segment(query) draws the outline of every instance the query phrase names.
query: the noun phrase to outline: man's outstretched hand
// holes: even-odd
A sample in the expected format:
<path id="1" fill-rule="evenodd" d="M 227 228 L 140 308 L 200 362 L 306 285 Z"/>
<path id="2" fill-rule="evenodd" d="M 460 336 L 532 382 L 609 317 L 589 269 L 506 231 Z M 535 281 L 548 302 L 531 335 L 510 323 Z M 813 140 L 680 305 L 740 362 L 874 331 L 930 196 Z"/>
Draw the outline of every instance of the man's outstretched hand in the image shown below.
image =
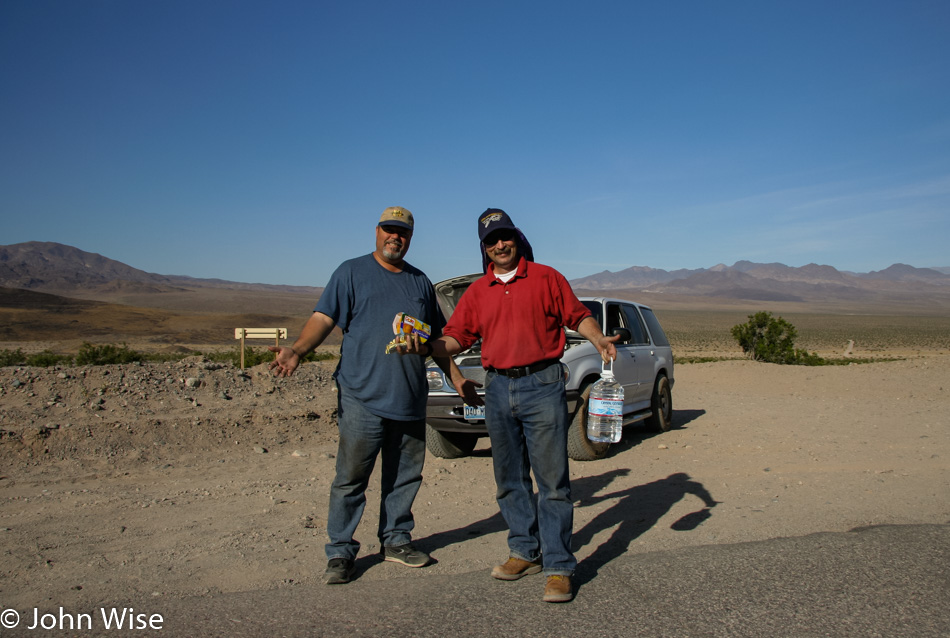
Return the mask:
<path id="1" fill-rule="evenodd" d="M 277 353 L 275 360 L 269 364 L 269 369 L 274 371 L 275 376 L 280 377 L 287 377 L 293 374 L 300 362 L 300 357 L 291 347 L 285 347 L 269 346 L 268 349 L 273 352 Z"/>

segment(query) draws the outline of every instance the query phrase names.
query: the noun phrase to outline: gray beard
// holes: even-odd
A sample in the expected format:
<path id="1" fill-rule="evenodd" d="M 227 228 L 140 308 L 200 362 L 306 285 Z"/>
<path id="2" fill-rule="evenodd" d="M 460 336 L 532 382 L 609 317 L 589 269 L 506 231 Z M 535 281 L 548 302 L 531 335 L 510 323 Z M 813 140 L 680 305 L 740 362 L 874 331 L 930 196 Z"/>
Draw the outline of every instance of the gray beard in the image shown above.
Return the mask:
<path id="1" fill-rule="evenodd" d="M 382 253 L 385 258 L 392 260 L 397 260 L 402 259 L 403 255 L 405 251 L 403 250 L 394 251 L 394 250 L 387 247 L 382 248 Z"/>

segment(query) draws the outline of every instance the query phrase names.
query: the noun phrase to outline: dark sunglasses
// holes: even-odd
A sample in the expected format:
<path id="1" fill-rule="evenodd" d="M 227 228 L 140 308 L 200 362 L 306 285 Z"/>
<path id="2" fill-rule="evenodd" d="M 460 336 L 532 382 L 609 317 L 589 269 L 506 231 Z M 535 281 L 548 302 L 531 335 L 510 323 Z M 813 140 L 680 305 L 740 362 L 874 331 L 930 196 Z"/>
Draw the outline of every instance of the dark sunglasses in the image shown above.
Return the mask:
<path id="1" fill-rule="evenodd" d="M 484 239 L 482 243 L 487 246 L 495 245 L 499 241 L 512 241 L 516 239 L 516 234 L 513 230 L 507 229 L 498 230 L 491 233 Z"/>

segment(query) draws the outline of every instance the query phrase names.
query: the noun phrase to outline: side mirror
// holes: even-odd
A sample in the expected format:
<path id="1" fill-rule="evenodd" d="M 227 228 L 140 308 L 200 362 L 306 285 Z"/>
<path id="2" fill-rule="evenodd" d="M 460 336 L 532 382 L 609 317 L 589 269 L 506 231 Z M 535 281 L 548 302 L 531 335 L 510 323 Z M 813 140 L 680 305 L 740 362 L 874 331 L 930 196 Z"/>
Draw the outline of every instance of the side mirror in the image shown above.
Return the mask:
<path id="1" fill-rule="evenodd" d="M 613 336 L 620 335 L 621 337 L 618 343 L 629 343 L 632 337 L 631 333 L 628 329 L 624 328 L 616 327 L 617 328 L 612 328 L 607 336 Z"/>

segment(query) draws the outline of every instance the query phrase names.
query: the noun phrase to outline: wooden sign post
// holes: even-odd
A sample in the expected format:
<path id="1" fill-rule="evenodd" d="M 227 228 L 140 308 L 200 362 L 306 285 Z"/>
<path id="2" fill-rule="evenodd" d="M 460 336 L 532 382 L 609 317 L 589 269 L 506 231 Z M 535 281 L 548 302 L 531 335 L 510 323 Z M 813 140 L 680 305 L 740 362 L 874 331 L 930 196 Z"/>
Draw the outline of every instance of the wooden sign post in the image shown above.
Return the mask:
<path id="1" fill-rule="evenodd" d="M 275 346 L 279 346 L 280 339 L 287 338 L 287 328 L 235 328 L 235 339 L 240 339 L 241 369 L 243 370 L 245 366 L 245 339 L 275 339 Z"/>

